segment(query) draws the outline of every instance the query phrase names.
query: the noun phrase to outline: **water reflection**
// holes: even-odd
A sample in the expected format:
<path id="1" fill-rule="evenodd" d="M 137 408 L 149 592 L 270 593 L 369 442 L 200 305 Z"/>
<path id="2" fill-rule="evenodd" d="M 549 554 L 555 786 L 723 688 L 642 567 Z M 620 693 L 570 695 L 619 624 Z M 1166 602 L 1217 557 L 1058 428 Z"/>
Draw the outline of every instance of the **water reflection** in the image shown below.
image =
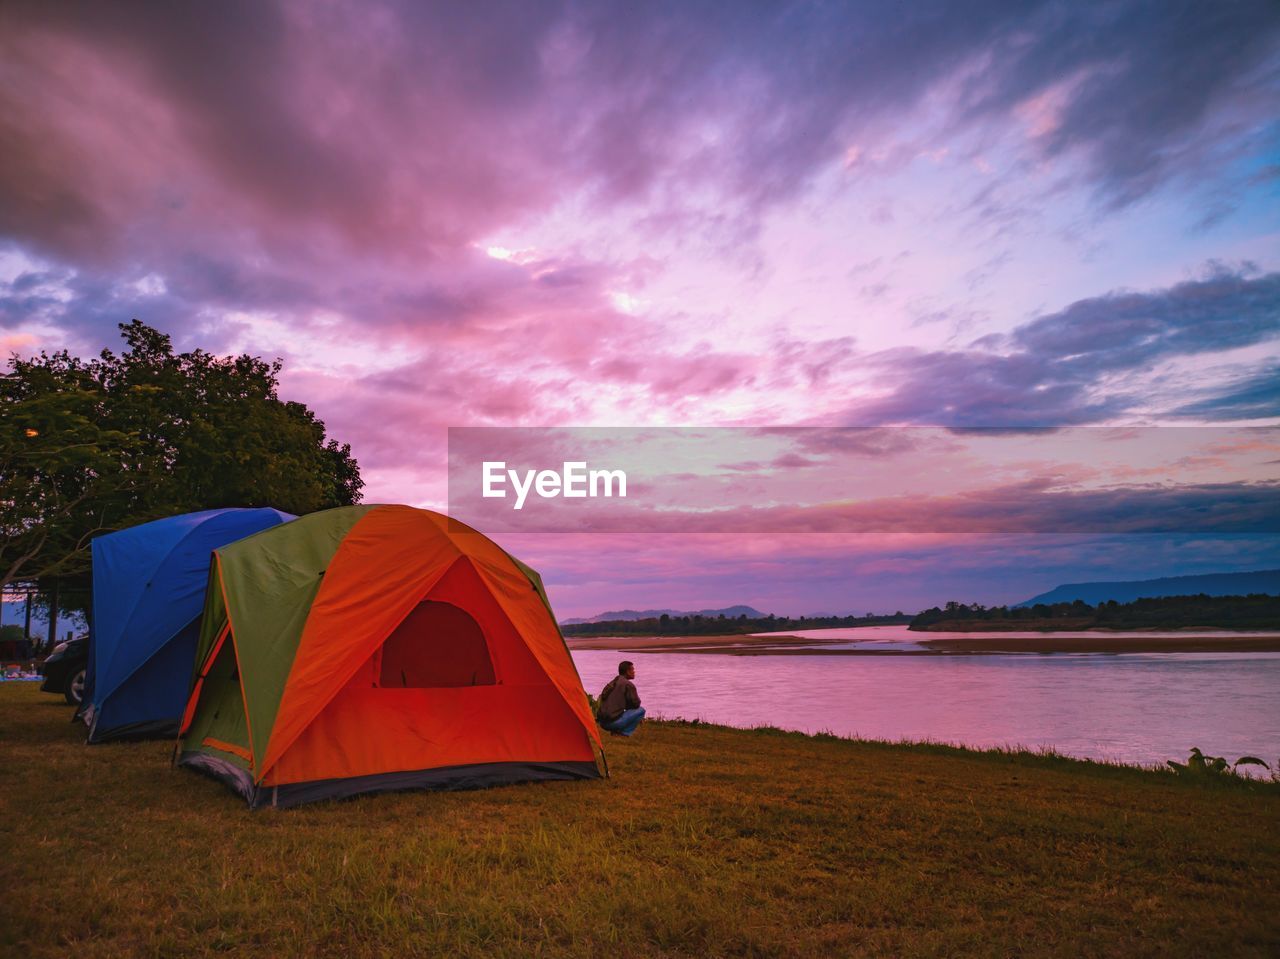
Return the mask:
<path id="1" fill-rule="evenodd" d="M 1144 764 L 1184 757 L 1192 745 L 1216 755 L 1258 755 L 1273 764 L 1280 752 L 1280 653 L 1199 653 L 925 656 L 912 657 L 746 656 L 668 653 L 627 653 L 637 666 L 637 683 L 651 716 L 694 719 L 736 726 L 771 725 L 789 729 L 892 740 L 936 740 L 981 747 L 1008 745 L 1048 747 L 1071 756 Z M 572 653 L 587 689 L 595 694 L 612 677 L 623 654 L 610 650 L 579 650 Z"/>

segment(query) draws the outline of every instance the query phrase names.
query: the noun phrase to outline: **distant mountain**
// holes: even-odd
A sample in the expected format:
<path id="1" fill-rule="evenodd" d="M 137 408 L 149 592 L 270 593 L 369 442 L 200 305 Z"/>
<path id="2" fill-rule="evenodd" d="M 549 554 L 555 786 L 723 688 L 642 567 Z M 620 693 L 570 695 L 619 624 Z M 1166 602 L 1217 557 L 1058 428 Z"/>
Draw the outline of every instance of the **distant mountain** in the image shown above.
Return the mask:
<path id="1" fill-rule="evenodd" d="M 572 618 L 561 621 L 562 625 L 571 625 L 615 621 L 633 621 L 652 618 L 658 618 L 665 614 L 671 617 L 692 616 L 699 615 L 710 618 L 716 618 L 722 614 L 727 618 L 735 618 L 744 615 L 751 619 L 764 618 L 768 615 L 746 605 L 737 605 L 720 609 L 706 609 L 694 611 L 684 611 L 672 609 L 626 610 L 607 611 L 590 618 Z"/>
<path id="2" fill-rule="evenodd" d="M 1073 602 L 1078 598 L 1091 605 L 1110 600 L 1125 603 L 1140 599 L 1205 594 L 1210 596 L 1243 595 L 1258 593 L 1280 595 L 1280 569 L 1246 572 L 1180 576 L 1137 581 L 1101 582 L 1065 584 L 1018 604 L 1021 608 L 1041 603 Z"/>

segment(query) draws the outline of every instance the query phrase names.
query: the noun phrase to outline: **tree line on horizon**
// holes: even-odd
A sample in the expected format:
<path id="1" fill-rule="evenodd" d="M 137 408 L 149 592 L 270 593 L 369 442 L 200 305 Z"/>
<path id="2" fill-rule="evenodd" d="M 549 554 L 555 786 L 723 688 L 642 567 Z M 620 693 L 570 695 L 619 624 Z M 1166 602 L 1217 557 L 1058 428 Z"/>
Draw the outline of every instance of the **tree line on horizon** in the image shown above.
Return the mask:
<path id="1" fill-rule="evenodd" d="M 1280 628 L 1280 597 L 1264 594 L 1213 596 L 1202 594 L 1145 598 L 1126 603 L 1109 600 L 1092 606 L 1082 600 L 1017 607 L 965 604 L 953 601 L 921 612 L 911 620 L 910 629 L 944 629 L 948 623 L 963 626 L 986 625 L 1034 628 L 1173 628 L 1193 626 L 1239 629 Z"/>
<path id="2" fill-rule="evenodd" d="M 868 613 L 863 616 L 845 616 L 781 617 L 771 614 L 767 616 L 750 618 L 741 613 L 738 617 L 690 615 L 672 616 L 668 614 L 636 620 L 614 620 L 564 625 L 560 627 L 563 635 L 583 637 L 625 635 L 733 635 L 760 632 L 898 624 L 907 624 L 912 615 L 899 611 L 891 615 L 879 615 Z"/>
<path id="3" fill-rule="evenodd" d="M 1217 596 L 1197 595 L 1145 598 L 1126 603 L 1110 600 L 1093 606 L 1080 599 L 1068 602 L 1009 607 L 951 602 L 913 614 L 899 611 L 891 615 L 784 617 L 773 615 L 750 618 L 743 614 L 737 617 L 692 615 L 651 617 L 634 620 L 617 620 L 561 625 L 565 637 L 734 635 L 807 629 L 842 628 L 881 625 L 907 625 L 914 630 L 944 630 L 950 626 L 969 628 L 976 626 L 1035 629 L 1076 628 L 1126 629 L 1147 628 L 1211 627 L 1229 629 L 1280 629 L 1280 596 L 1261 594 Z"/>
<path id="4" fill-rule="evenodd" d="M 34 589 L 41 606 L 84 612 L 89 604 L 90 542 L 93 537 L 166 516 L 215 508 L 270 506 L 296 515 L 360 502 L 363 481 L 349 445 L 327 437 L 325 425 L 306 405 L 278 398 L 280 363 L 248 355 L 218 356 L 200 349 L 176 354 L 169 336 L 136 320 L 118 326 L 127 349 L 84 360 L 64 350 L 25 359 L 12 354 L 0 385 L 0 587 L 18 584 Z"/>

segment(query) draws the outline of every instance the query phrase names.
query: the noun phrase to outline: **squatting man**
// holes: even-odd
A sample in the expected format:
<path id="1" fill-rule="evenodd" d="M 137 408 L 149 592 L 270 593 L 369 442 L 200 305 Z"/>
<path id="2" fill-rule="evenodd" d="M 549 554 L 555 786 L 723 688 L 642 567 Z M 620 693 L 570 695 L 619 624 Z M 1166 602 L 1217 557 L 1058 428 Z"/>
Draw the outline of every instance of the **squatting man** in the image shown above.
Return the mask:
<path id="1" fill-rule="evenodd" d="M 600 694 L 597 719 L 601 727 L 615 735 L 632 736 L 646 715 L 634 682 L 636 673 L 634 665 L 631 661 L 621 661 L 618 675 L 606 685 Z"/>

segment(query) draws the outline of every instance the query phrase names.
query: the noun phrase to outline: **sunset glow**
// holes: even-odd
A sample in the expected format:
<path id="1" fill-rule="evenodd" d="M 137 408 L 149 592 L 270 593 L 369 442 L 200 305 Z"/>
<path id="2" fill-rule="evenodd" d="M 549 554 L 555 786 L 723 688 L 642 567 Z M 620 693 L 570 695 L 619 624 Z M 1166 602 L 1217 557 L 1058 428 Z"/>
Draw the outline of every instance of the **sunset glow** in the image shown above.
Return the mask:
<path id="1" fill-rule="evenodd" d="M 509 4 L 499 14 L 463 6 L 333 3 L 149 8 L 6 3 L 0 23 L 0 349 L 22 355 L 64 349 L 86 356 L 118 346 L 116 325 L 135 317 L 173 336 L 176 347 L 282 358 L 282 395 L 316 409 L 332 436 L 351 443 L 366 480 L 365 501 L 446 507 L 448 426 L 1274 426 L 1280 423 L 1280 216 L 1276 159 L 1280 154 L 1280 17 L 1268 2 L 1194 8 L 1190 16 L 1152 18 L 1142 5 L 966 4 L 896 8 L 892 20 L 870 5 L 782 5 L 747 14 L 738 4 Z M 1280 546 L 1272 534 L 1032 537 L 1004 541 L 821 533 L 775 537 L 692 532 L 657 541 L 617 534 L 516 535 L 511 549 L 541 568 L 563 616 L 625 606 L 749 604 L 788 613 L 896 608 L 951 598 L 1016 601 L 1064 580 L 1116 577 L 1139 563 L 1150 576 L 1280 566 Z M 925 498 L 993 476 L 1029 481 L 1040 474 L 1014 440 L 988 442 L 944 476 L 926 449 L 903 455 L 873 479 L 879 491 Z M 1197 482 L 1272 483 L 1277 457 L 1236 441 L 1184 469 Z M 1130 458 L 1121 449 L 1110 462 L 1078 461 L 1073 485 L 1160 484 L 1164 461 Z M 842 476 L 743 448 L 722 459 L 787 469 L 818 503 L 840 501 Z"/>

